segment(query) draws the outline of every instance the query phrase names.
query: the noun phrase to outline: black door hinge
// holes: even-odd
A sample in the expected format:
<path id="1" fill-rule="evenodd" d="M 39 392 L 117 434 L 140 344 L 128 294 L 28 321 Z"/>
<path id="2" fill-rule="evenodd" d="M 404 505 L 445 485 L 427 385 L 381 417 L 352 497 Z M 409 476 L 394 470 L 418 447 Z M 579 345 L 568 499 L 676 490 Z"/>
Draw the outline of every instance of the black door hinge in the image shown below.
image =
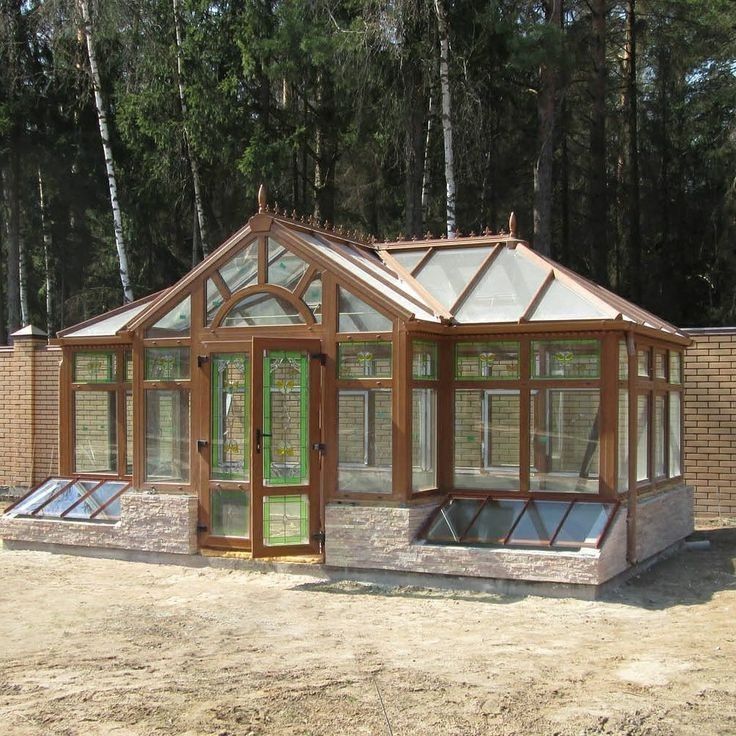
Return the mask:
<path id="1" fill-rule="evenodd" d="M 321 455 L 324 455 L 326 451 L 326 445 L 323 443 L 313 443 L 312 446 L 312 450 L 318 451 Z"/>
<path id="2" fill-rule="evenodd" d="M 326 536 L 324 530 L 322 530 L 312 535 L 312 539 L 318 543 L 320 550 L 324 550 Z"/>
<path id="3" fill-rule="evenodd" d="M 199 451 L 208 447 L 209 443 L 207 440 L 203 439 L 198 439 L 197 442 L 197 447 Z"/>
<path id="4" fill-rule="evenodd" d="M 320 364 L 320 365 L 325 366 L 326 364 L 326 353 L 320 352 L 321 353 L 316 353 L 310 354 L 311 359 L 315 360 L 319 360 Z"/>
<path id="5" fill-rule="evenodd" d="M 196 529 L 198 533 L 208 532 L 208 528 L 206 524 L 198 523 Z"/>
<path id="6" fill-rule="evenodd" d="M 199 368 L 200 368 L 205 364 L 209 362 L 210 358 L 208 355 L 198 355 L 197 358 L 197 363 Z"/>

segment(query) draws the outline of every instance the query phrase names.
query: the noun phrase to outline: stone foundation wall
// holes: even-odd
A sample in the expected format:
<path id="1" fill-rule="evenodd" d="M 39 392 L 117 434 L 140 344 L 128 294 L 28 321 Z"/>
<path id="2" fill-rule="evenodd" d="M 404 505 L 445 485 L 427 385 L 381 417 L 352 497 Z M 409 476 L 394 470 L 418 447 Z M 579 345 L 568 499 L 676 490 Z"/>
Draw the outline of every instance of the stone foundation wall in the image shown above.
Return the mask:
<path id="1" fill-rule="evenodd" d="M 167 494 L 155 494 L 128 492 L 121 497 L 121 517 L 119 523 L 109 524 L 92 522 L 45 519 L 31 519 L 0 517 L 0 538 L 7 540 L 90 547 L 126 549 L 139 551 L 190 554 L 197 554 L 197 525 L 198 502 L 195 496 Z"/>
<path id="2" fill-rule="evenodd" d="M 694 504 L 693 487 L 681 486 L 672 490 L 641 499 L 637 511 L 637 522 L 636 561 L 643 561 L 692 533 L 694 527 L 693 508 Z"/>

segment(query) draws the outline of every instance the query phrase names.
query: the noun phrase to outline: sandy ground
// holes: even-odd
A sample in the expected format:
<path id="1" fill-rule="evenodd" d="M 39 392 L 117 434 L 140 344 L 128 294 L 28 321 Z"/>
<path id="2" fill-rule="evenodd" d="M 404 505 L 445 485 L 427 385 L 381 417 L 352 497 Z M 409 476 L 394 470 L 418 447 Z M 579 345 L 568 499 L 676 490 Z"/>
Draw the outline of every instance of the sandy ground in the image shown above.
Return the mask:
<path id="1" fill-rule="evenodd" d="M 177 734 L 217 736 L 337 734 L 550 734 L 583 736 L 590 734 L 736 734 L 736 528 L 702 531 L 714 543 L 710 552 L 690 551 L 668 561 L 597 602 L 375 587 L 278 574 L 162 566 L 26 552 L 0 552 L 0 733 L 16 735 L 112 735 Z"/>

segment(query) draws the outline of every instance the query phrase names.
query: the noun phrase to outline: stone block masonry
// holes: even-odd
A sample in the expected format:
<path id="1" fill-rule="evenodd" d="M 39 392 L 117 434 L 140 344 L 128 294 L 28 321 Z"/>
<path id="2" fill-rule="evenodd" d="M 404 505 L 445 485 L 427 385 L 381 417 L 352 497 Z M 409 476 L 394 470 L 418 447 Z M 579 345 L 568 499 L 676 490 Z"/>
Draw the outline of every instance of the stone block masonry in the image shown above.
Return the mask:
<path id="1" fill-rule="evenodd" d="M 695 488 L 694 515 L 704 517 L 736 518 L 736 327 L 730 328 L 694 329 L 686 330 L 694 344 L 685 351 L 684 442 L 686 481 Z"/>
<path id="2" fill-rule="evenodd" d="M 86 521 L 74 521 L 48 519 L 11 518 L 0 516 L 0 538 L 5 540 L 87 547 L 121 549 L 160 553 L 197 554 L 197 525 L 198 502 L 196 496 L 168 494 L 152 494 L 129 491 L 121 497 L 121 520 L 114 524 Z"/>

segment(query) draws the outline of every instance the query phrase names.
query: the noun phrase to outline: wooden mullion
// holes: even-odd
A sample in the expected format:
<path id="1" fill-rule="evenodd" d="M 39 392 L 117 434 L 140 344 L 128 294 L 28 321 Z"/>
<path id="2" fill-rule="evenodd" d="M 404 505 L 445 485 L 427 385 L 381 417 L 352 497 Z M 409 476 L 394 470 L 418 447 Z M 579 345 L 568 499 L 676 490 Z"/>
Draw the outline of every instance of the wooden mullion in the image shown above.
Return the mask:
<path id="1" fill-rule="evenodd" d="M 627 507 L 627 560 L 631 565 L 637 562 L 636 548 L 638 504 L 638 406 L 637 373 L 638 362 L 637 355 L 637 347 L 633 332 L 627 332 L 628 378 L 627 384 L 628 400 L 628 453 L 629 457 L 628 472 Z"/>
<path id="2" fill-rule="evenodd" d="M 513 523 L 505 536 L 500 540 L 500 544 L 507 545 L 509 539 L 512 535 L 529 506 L 533 503 L 533 499 L 527 499 L 521 511 Z"/>
<path id="3" fill-rule="evenodd" d="M 38 506 L 32 511 L 30 513 L 31 516 L 36 516 L 38 513 L 40 511 L 47 506 L 62 494 L 62 493 L 68 489 L 76 482 L 76 478 L 73 478 L 67 483 L 49 496 L 45 501 Z"/>
<path id="4" fill-rule="evenodd" d="M 415 278 L 421 270 L 426 264 L 435 252 L 434 247 L 429 246 L 427 251 L 417 263 L 410 271 L 410 275 Z"/>
<path id="5" fill-rule="evenodd" d="M 487 497 L 482 500 L 477 511 L 474 515 L 471 520 L 462 533 L 458 535 L 458 543 L 462 543 L 464 540 L 467 534 L 479 516 L 483 509 L 488 503 L 491 498 Z M 442 509 L 445 504 L 443 504 Z M 455 498 L 453 495 L 453 499 Z"/>
<path id="6" fill-rule="evenodd" d="M 114 494 L 95 511 L 90 515 L 90 519 L 95 518 L 114 502 L 118 498 L 130 488 L 130 484 L 128 484 Z"/>
<path id="7" fill-rule="evenodd" d="M 555 272 L 551 268 L 531 298 L 527 306 L 518 321 L 521 323 L 528 322 L 531 316 L 536 309 L 543 297 L 555 278 Z"/>
<path id="8" fill-rule="evenodd" d="M 300 279 L 293 292 L 295 297 L 302 299 L 305 291 L 318 272 L 316 265 L 310 265 Z"/>
<path id="9" fill-rule="evenodd" d="M 520 490 L 527 493 L 530 489 L 531 459 L 531 406 L 532 396 L 529 379 L 530 369 L 530 340 L 521 340 L 519 352 L 520 370 L 520 379 L 516 384 L 519 394 L 519 421 L 520 425 L 519 432 L 519 476 Z"/>
<path id="10" fill-rule="evenodd" d="M 257 280 L 257 284 L 261 286 L 267 284 L 267 276 L 268 266 L 267 253 L 266 236 L 261 234 L 258 238 L 258 259 Z"/>
<path id="11" fill-rule="evenodd" d="M 105 483 L 110 481 L 107 479 L 100 481 L 91 489 L 86 492 L 81 496 L 60 514 L 60 518 L 64 518 L 73 510 L 89 497 L 99 488 Z"/>
<path id="12" fill-rule="evenodd" d="M 554 532 L 550 537 L 549 544 L 551 548 L 556 540 L 556 539 L 571 511 L 577 500 L 577 499 L 571 501 L 567 509 L 563 515 Z"/>
<path id="13" fill-rule="evenodd" d="M 612 333 L 604 338 L 601 347 L 601 381 L 599 401 L 599 435 L 598 439 L 599 473 L 599 491 L 600 495 L 616 499 L 617 494 L 616 481 L 617 472 L 618 404 L 618 349 L 619 337 Z"/>
<path id="14" fill-rule="evenodd" d="M 480 265 L 474 274 L 466 284 L 449 309 L 450 312 L 454 314 L 463 304 L 468 296 L 477 285 L 500 253 L 503 247 L 502 245 L 498 245 L 489 252 Z"/>
<path id="15" fill-rule="evenodd" d="M 407 500 L 411 494 L 412 477 L 411 446 L 411 416 L 412 390 L 409 378 L 411 374 L 411 360 L 409 338 L 401 320 L 395 325 L 393 357 L 395 378 L 392 387 L 392 405 L 393 409 L 392 434 L 392 478 L 393 484 L 392 495 L 401 500 Z"/>
<path id="16" fill-rule="evenodd" d="M 224 280 L 219 271 L 215 268 L 209 276 L 213 281 L 217 287 L 225 301 L 229 299 L 232 295 L 232 293 L 226 282 Z M 207 281 L 203 279 L 204 283 Z"/>

